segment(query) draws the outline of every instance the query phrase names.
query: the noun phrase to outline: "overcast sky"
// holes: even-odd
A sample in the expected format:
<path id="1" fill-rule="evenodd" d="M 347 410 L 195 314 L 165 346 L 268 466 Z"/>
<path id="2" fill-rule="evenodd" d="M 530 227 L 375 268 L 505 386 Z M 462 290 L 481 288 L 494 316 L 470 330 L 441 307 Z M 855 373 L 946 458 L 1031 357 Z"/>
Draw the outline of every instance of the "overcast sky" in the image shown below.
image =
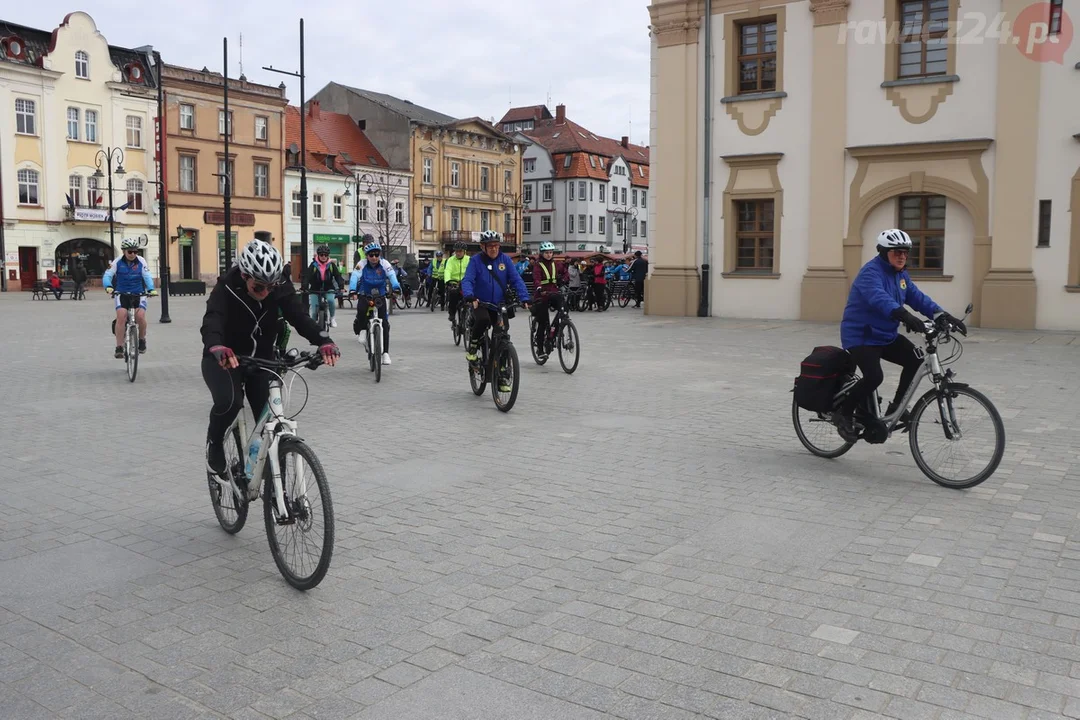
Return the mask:
<path id="1" fill-rule="evenodd" d="M 243 71 L 249 80 L 276 85 L 284 79 L 291 104 L 299 104 L 299 81 L 262 70 L 265 65 L 292 71 L 299 71 L 299 22 L 301 11 L 305 20 L 306 90 L 309 97 L 331 81 L 395 95 L 455 117 L 501 118 L 508 107 L 548 103 L 553 114 L 558 103 L 566 104 L 568 117 L 596 133 L 616 138 L 629 134 L 633 142 L 648 143 L 649 52 L 647 0 L 347 0 L 167 0 L 133 4 L 128 0 L 42 0 L 5 3 L 2 20 L 52 31 L 69 11 L 82 10 L 90 14 L 109 43 L 129 47 L 153 44 L 168 63 L 221 71 L 223 36 L 229 39 L 230 78 L 240 75 L 240 37 L 243 33 Z"/>

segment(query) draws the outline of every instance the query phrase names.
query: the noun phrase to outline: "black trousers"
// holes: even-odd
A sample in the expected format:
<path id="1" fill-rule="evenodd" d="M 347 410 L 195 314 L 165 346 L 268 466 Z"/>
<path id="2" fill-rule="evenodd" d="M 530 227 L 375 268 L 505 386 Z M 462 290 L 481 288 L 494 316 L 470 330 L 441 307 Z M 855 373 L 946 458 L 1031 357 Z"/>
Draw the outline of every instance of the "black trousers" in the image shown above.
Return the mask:
<path id="1" fill-rule="evenodd" d="M 592 288 L 594 302 L 598 311 L 604 309 L 604 304 L 607 286 L 606 283 L 593 283 Z"/>
<path id="2" fill-rule="evenodd" d="M 636 305 L 640 305 L 644 299 L 644 278 L 639 280 L 632 280 L 635 292 L 635 299 Z"/>
<path id="3" fill-rule="evenodd" d="M 493 324 L 493 320 L 491 312 L 485 307 L 481 305 L 472 311 L 472 325 L 470 335 L 470 349 L 475 350 L 479 345 L 479 341 L 482 336 Z M 507 331 L 509 331 L 509 320 L 506 320 L 507 326 Z"/>
<path id="4" fill-rule="evenodd" d="M 383 335 L 383 345 L 382 349 L 384 353 L 389 353 L 390 333 L 390 325 L 387 312 L 388 308 L 386 299 L 383 297 L 375 297 L 377 316 L 382 319 Z M 370 296 L 358 296 L 357 312 L 357 316 L 354 322 L 354 334 L 359 335 L 360 331 L 366 331 L 368 326 L 368 313 Z"/>
<path id="5" fill-rule="evenodd" d="M 537 321 L 536 330 L 536 340 L 540 342 L 547 333 L 550 326 L 549 308 L 556 311 L 563 306 L 563 297 L 558 293 L 552 293 L 548 294 L 538 294 L 532 305 L 531 312 Z"/>
<path id="6" fill-rule="evenodd" d="M 213 356 L 203 356 L 201 368 L 204 381 L 211 393 L 213 404 L 210 414 L 207 435 L 208 440 L 218 442 L 223 440 L 226 432 L 243 407 L 243 400 L 246 394 L 248 403 L 257 421 L 269 401 L 269 386 L 270 376 L 264 372 L 250 372 L 240 369 L 224 370 Z M 247 438 L 241 438 L 241 443 L 246 442 Z"/>
<path id="7" fill-rule="evenodd" d="M 844 403 L 843 410 L 849 414 L 857 408 L 869 408 L 867 402 L 877 388 L 882 384 L 884 377 L 881 365 L 882 360 L 899 365 L 903 368 L 897 389 L 893 401 L 893 405 L 899 403 L 919 371 L 924 362 L 913 343 L 905 337 L 899 335 L 891 344 L 882 346 L 857 346 L 848 350 L 863 376 Z"/>
<path id="8" fill-rule="evenodd" d="M 453 320 L 460 304 L 462 300 L 462 294 L 459 286 L 455 288 L 447 288 L 446 293 L 446 298 L 449 312 L 448 313 L 449 318 Z"/>

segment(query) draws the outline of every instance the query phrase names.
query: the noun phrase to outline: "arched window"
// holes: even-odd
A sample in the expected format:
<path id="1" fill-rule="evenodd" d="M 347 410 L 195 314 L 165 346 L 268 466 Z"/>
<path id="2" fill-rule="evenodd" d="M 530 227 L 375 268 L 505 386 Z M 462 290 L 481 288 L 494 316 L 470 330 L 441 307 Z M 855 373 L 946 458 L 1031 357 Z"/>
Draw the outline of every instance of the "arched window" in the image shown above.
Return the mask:
<path id="1" fill-rule="evenodd" d="M 129 179 L 127 182 L 127 210 L 132 211 L 143 211 L 143 206 L 144 184 L 142 180 L 136 179 Z"/>
<path id="2" fill-rule="evenodd" d="M 77 78 L 84 79 L 89 79 L 89 57 L 87 53 L 80 50 L 75 53 L 75 74 Z"/>

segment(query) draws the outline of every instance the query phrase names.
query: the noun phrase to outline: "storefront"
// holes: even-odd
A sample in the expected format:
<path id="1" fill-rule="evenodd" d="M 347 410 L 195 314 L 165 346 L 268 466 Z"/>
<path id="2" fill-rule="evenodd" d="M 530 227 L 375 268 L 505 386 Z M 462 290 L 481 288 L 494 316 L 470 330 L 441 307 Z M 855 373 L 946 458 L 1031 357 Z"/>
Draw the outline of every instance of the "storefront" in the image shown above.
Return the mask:
<path id="1" fill-rule="evenodd" d="M 312 234 L 311 239 L 310 251 L 313 258 L 314 252 L 320 245 L 327 245 L 330 250 L 330 257 L 342 268 L 351 268 L 354 264 L 349 262 L 349 244 L 351 241 L 350 235 L 338 234 Z"/>
<path id="2" fill-rule="evenodd" d="M 60 243 L 55 249 L 55 267 L 54 272 L 64 277 L 70 277 L 73 269 L 81 262 L 89 277 L 94 278 L 101 277 L 113 259 L 112 249 L 108 244 L 98 240 L 89 238 L 76 238 Z"/>

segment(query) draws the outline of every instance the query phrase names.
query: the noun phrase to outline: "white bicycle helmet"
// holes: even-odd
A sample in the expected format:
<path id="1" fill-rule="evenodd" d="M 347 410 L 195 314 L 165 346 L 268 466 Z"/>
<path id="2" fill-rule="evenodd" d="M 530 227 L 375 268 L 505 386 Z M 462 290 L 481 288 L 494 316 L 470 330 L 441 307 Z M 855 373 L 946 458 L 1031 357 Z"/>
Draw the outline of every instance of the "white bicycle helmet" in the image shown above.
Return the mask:
<path id="1" fill-rule="evenodd" d="M 877 249 L 884 251 L 895 249 L 903 249 L 910 250 L 913 244 L 911 238 L 905 231 L 898 229 L 888 229 L 883 231 L 878 235 L 877 242 Z"/>
<path id="2" fill-rule="evenodd" d="M 544 242 L 540 245 L 540 251 L 541 253 L 549 251 L 553 252 L 556 250 L 555 246 L 552 242 L 548 241 Z"/>
<path id="3" fill-rule="evenodd" d="M 501 242 L 501 238 L 498 232 L 492 230 L 488 230 L 481 233 L 479 242 L 481 244 L 485 244 L 493 242 Z"/>
<path id="4" fill-rule="evenodd" d="M 142 244 L 139 238 L 126 238 L 122 240 L 121 247 L 122 250 L 135 249 L 139 249 Z"/>
<path id="5" fill-rule="evenodd" d="M 237 258 L 237 263 L 242 273 L 260 282 L 271 284 L 275 284 L 281 279 L 283 267 L 281 255 L 272 245 L 261 240 L 252 240 L 241 251 Z"/>
<path id="6" fill-rule="evenodd" d="M 372 252 L 377 252 L 381 253 L 381 247 L 378 242 L 373 240 L 364 246 L 363 251 L 365 256 Z"/>

